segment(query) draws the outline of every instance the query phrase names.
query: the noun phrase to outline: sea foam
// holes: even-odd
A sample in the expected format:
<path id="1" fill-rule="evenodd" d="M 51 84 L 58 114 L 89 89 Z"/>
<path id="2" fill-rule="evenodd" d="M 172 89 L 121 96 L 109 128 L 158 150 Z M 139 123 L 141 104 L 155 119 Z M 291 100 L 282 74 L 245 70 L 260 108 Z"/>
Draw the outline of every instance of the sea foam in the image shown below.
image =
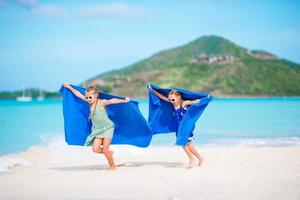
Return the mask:
<path id="1" fill-rule="evenodd" d="M 57 136 L 52 138 L 47 138 L 44 146 L 32 146 L 25 151 L 18 153 L 0 156 L 0 171 L 13 171 L 24 167 L 33 166 L 53 165 L 61 163 L 68 163 L 72 164 L 74 161 L 78 162 L 89 160 L 99 160 L 99 154 L 96 154 L 91 151 L 91 147 L 75 146 L 71 146 L 66 144 L 63 136 Z M 227 139 L 205 144 L 194 144 L 200 148 L 211 147 L 215 148 L 238 147 L 242 148 L 243 147 L 277 147 L 296 146 L 300 146 L 300 137 L 281 137 L 279 138 L 262 138 L 240 139 Z M 144 154 L 153 154 L 154 160 L 157 153 L 172 151 L 178 151 L 182 150 L 173 144 L 158 145 L 152 144 L 147 148 L 141 148 L 125 145 L 112 145 L 111 149 L 112 149 L 117 157 L 126 158 L 126 156 L 134 156 L 142 158 Z"/>

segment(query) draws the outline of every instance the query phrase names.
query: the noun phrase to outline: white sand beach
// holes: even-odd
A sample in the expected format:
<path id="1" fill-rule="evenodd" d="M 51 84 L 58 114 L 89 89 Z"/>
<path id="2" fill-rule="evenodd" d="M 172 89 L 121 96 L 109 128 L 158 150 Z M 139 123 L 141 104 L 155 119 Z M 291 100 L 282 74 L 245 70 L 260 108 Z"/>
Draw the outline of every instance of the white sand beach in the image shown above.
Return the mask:
<path id="1" fill-rule="evenodd" d="M 226 199 L 235 200 L 267 200 L 300 200 L 300 147 L 254 147 L 198 148 L 205 159 L 203 166 L 187 169 L 185 164 L 187 160 L 184 153 L 180 147 L 173 146 L 167 147 L 151 147 L 144 149 L 126 146 L 112 146 L 117 164 L 125 164 L 115 171 L 106 171 L 106 162 L 103 155 L 97 155 L 91 152 L 89 148 L 65 146 L 62 148 L 54 145 L 47 147 L 34 147 L 25 152 L 14 155 L 25 162 L 21 164 L 15 164 L 8 166 L 9 170 L 0 173 L 0 199 L 105 199 L 166 199 L 183 200 L 187 199 L 204 200 Z M 12 157 L 3 156 L 0 161 L 7 164 Z"/>

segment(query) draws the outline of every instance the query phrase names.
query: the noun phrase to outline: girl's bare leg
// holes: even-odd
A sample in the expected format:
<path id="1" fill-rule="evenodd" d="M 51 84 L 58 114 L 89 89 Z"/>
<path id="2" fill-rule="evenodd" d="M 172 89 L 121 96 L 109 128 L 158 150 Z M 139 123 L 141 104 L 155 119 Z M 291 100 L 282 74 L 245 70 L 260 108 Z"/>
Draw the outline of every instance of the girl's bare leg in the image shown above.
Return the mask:
<path id="1" fill-rule="evenodd" d="M 103 145 L 103 138 L 99 138 L 95 137 L 93 141 L 92 150 L 93 152 L 102 154 L 103 152 L 102 143 Z M 113 154 L 113 152 L 114 151 L 110 150 L 110 153 Z"/>
<path id="2" fill-rule="evenodd" d="M 199 160 L 198 165 L 200 166 L 201 165 L 203 160 L 202 156 L 201 156 L 193 145 L 191 141 L 188 145 L 190 151 L 196 158 L 197 156 L 198 162 Z"/>
<path id="3" fill-rule="evenodd" d="M 183 147 L 184 151 L 185 151 L 189 158 L 189 163 L 188 168 L 192 168 L 193 166 L 193 158 L 194 160 L 192 152 L 190 150 L 188 145 L 187 145 Z"/>
<path id="4" fill-rule="evenodd" d="M 100 138 L 95 137 L 93 140 L 92 149 L 93 152 L 98 153 L 102 153 L 103 149 L 102 150 L 101 146 L 103 142 L 103 140 L 104 139 Z"/>
<path id="5" fill-rule="evenodd" d="M 109 151 L 109 147 L 111 142 L 111 138 L 103 138 L 103 149 L 102 151 L 109 163 L 109 167 L 108 170 L 115 170 L 116 168 L 116 166 L 113 159 L 112 152 Z"/>

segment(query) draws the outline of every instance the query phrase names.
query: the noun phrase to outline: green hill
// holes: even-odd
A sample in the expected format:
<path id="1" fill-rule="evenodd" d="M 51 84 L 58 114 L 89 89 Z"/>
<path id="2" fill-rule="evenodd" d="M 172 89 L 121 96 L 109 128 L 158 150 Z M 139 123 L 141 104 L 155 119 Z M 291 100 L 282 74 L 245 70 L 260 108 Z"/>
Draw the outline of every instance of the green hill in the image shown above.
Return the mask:
<path id="1" fill-rule="evenodd" d="M 168 50 L 162 51 L 148 58 L 127 67 L 101 74 L 87 81 L 87 85 L 97 85 L 103 90 L 107 92 L 135 97 L 143 97 L 147 94 L 145 87 L 148 82 L 153 82 L 164 87 L 180 87 L 196 91 L 206 92 L 218 96 L 300 96 L 300 65 L 283 59 L 278 58 L 272 54 L 262 50 L 249 50 L 239 46 L 226 39 L 216 36 L 204 36 L 185 45 Z"/>

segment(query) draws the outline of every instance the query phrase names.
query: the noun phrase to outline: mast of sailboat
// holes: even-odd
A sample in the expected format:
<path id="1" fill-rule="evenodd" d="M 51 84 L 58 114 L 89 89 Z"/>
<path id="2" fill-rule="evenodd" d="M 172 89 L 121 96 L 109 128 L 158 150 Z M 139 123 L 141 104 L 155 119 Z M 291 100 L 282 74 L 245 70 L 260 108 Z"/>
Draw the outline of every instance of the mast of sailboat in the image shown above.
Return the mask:
<path id="1" fill-rule="evenodd" d="M 24 85 L 23 86 L 22 96 L 18 96 L 16 99 L 16 100 L 21 101 L 31 101 L 32 99 L 30 89 L 29 92 L 29 96 L 26 96 L 26 89 Z"/>

